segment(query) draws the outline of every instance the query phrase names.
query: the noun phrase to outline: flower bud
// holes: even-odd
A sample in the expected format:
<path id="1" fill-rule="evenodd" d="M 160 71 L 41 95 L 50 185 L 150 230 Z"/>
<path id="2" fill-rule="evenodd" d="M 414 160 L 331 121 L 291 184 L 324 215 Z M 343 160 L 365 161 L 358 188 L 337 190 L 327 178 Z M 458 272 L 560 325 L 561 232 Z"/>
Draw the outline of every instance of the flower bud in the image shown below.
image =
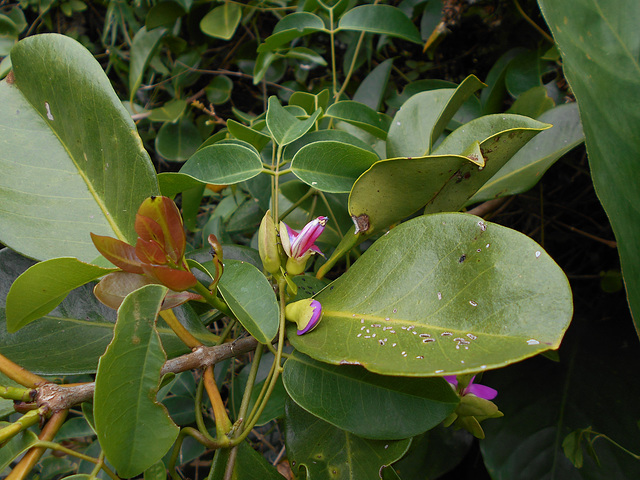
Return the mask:
<path id="1" fill-rule="evenodd" d="M 297 334 L 302 335 L 307 333 L 316 327 L 322 316 L 322 305 L 316 300 L 309 298 L 286 305 L 285 316 L 286 320 L 296 323 L 298 327 Z"/>
<path id="2" fill-rule="evenodd" d="M 273 219 L 270 212 L 268 210 L 263 218 L 259 229 L 258 240 L 260 257 L 262 261 L 264 269 L 271 274 L 279 273 L 282 262 L 278 250 L 277 233 Z"/>

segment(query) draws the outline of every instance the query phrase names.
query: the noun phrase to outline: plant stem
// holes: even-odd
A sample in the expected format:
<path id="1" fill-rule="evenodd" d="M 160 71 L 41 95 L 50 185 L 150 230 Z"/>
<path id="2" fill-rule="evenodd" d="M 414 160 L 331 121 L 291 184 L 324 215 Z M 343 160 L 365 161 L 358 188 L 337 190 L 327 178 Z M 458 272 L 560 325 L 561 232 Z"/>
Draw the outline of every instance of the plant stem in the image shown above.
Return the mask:
<path id="1" fill-rule="evenodd" d="M 180 323 L 172 309 L 170 310 L 164 310 L 160 311 L 160 315 L 164 321 L 168 324 L 175 334 L 190 348 L 196 348 L 202 345 L 202 343 L 194 337 L 191 333 L 187 331 L 185 327 Z"/>
<path id="2" fill-rule="evenodd" d="M 42 442 L 38 442 L 37 446 L 32 447 L 22 458 L 9 474 L 5 480 L 21 480 L 25 479 L 44 453 L 47 448 L 52 448 L 48 444 L 55 436 L 67 417 L 68 410 L 62 410 L 53 414 L 42 430 L 38 438 Z M 113 480 L 120 480 L 114 474 Z"/>
<path id="3" fill-rule="evenodd" d="M 205 368 L 204 377 L 204 385 L 211 402 L 215 420 L 217 436 L 217 441 L 222 442 L 232 427 L 232 424 L 230 420 L 216 384 L 213 372 L 213 366 L 209 366 Z"/>
<path id="4" fill-rule="evenodd" d="M 257 345 L 253 361 L 245 389 L 240 409 L 238 413 L 238 421 L 243 420 L 246 416 L 254 386 L 258 371 L 259 366 L 264 349 L 264 344 L 259 344 Z M 240 426 L 240 431 L 242 431 L 242 423 Z"/>
<path id="5" fill-rule="evenodd" d="M 35 392 L 32 388 L 14 387 L 0 386 L 0 398 L 25 402 L 29 402 L 33 401 L 33 397 Z"/>
<path id="6" fill-rule="evenodd" d="M 195 416 L 196 424 L 200 433 L 207 438 L 210 442 L 215 442 L 215 440 L 209 433 L 204 422 L 202 411 L 202 400 L 204 388 L 204 376 L 201 378 L 196 391 L 195 400 Z"/>
<path id="7" fill-rule="evenodd" d="M 224 301 L 219 298 L 213 293 L 208 290 L 204 285 L 198 282 L 194 288 L 209 304 L 215 308 L 231 318 L 235 318 L 232 312 L 229 308 Z"/>
<path id="8" fill-rule="evenodd" d="M 12 380 L 28 388 L 34 388 L 40 384 L 46 383 L 46 380 L 39 376 L 30 372 L 16 364 L 1 354 L 0 355 L 0 372 Z"/>
<path id="9" fill-rule="evenodd" d="M 333 89 L 334 99 L 336 102 L 338 98 L 337 83 L 336 55 L 335 51 L 334 24 L 333 11 L 333 7 L 328 8 L 329 12 L 329 18 L 330 28 L 329 32 L 330 36 L 331 54 L 332 69 L 333 83 Z"/>
<path id="10" fill-rule="evenodd" d="M 0 445 L 7 441 L 22 431 L 38 423 L 45 410 L 43 407 L 29 411 L 21 417 L 15 422 L 1 429 L 0 430 Z"/>

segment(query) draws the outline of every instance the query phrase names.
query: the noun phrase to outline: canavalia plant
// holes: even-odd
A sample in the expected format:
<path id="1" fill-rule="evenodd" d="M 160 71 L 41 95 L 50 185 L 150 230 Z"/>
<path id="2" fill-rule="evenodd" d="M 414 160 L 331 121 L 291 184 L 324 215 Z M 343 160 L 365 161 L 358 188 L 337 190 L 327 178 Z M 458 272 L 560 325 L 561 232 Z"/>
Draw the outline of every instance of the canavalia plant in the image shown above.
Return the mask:
<path id="1" fill-rule="evenodd" d="M 477 93 L 487 85 L 472 75 L 459 84 L 426 89 L 404 99 L 398 111 L 379 112 L 380 102 L 346 98 L 345 87 L 356 63 L 357 51 L 340 88 L 332 50 L 332 89 L 265 99 L 265 112 L 244 121 L 233 121 L 188 153 L 180 149 L 176 171 L 157 174 L 133 121 L 98 62 L 82 44 L 60 34 L 25 37 L 11 49 L 11 70 L 0 84 L 0 242 L 0 287 L 4 328 L 0 350 L 0 396 L 15 403 L 0 406 L 12 414 L 0 426 L 0 472 L 11 466 L 10 478 L 25 478 L 46 451 L 75 456 L 82 464 L 76 473 L 83 478 L 181 478 L 178 464 L 212 451 L 209 479 L 282 478 L 246 441 L 254 429 L 282 416 L 287 456 L 295 478 L 399 478 L 393 466 L 428 434 L 436 442 L 461 431 L 485 439 L 485 425 L 502 422 L 501 392 L 482 379 L 483 374 L 558 349 L 573 315 L 572 295 L 566 276 L 541 245 L 521 233 L 461 211 L 474 198 L 488 199 L 509 174 L 497 175 L 522 149 L 555 126 L 517 113 L 482 114 Z M 419 44 L 420 34 L 400 8 L 370 4 L 348 9 L 345 1 L 330 7 L 317 2 L 323 14 L 301 11 L 286 15 L 259 47 L 254 74 L 257 84 L 281 58 L 301 58 L 327 64 L 319 54 L 290 44 L 311 34 L 340 35 L 380 34 Z M 133 39 L 140 48 L 131 60 L 129 109 L 136 115 L 165 115 L 163 127 L 184 133 L 184 107 L 173 120 L 169 106 L 162 112 L 135 111 L 136 90 L 165 30 L 146 26 Z M 229 39 L 241 20 L 240 6 L 230 1 L 215 8 L 230 21 L 221 26 L 214 15 L 203 18 L 203 33 Z M 234 241 L 224 208 L 237 201 L 240 190 L 253 197 L 243 210 L 234 210 L 235 232 L 247 241 Z M 185 2 L 163 2 L 162 18 L 185 15 Z M 92 438 L 87 449 L 70 449 L 62 440 L 73 437 Z M 227 192 L 214 209 L 197 209 L 222 189 Z M 531 180 L 506 180 L 512 192 Z M 377 73 L 388 79 L 391 63 Z"/>

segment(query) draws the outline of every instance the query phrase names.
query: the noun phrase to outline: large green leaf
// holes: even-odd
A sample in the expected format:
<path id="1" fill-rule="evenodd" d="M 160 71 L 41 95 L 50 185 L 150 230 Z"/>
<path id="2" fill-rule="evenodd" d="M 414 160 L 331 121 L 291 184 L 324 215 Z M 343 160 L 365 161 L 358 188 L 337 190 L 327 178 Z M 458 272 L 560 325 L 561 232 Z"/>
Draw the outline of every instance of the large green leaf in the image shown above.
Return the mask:
<path id="1" fill-rule="evenodd" d="M 334 364 L 359 364 L 371 371 L 388 375 L 435 376 L 477 372 L 506 365 L 558 347 L 572 316 L 572 297 L 566 276 L 542 248 L 523 234 L 467 214 L 435 214 L 416 218 L 393 229 L 374 243 L 345 274 L 315 297 L 323 305 L 323 319 L 314 330 L 303 336 L 295 335 L 295 328 L 289 328 L 289 339 L 296 349 L 318 360 Z"/>
<path id="2" fill-rule="evenodd" d="M 640 114 L 640 33 L 636 21 L 640 16 L 640 2 L 633 0 L 610 2 L 599 0 L 576 0 L 569 2 L 552 2 L 540 0 L 540 6 L 562 54 L 565 73 L 578 102 L 595 190 L 611 222 L 617 241 L 629 304 L 636 324 L 636 330 L 640 332 L 640 213 L 640 191 L 635 180 L 640 177 Z"/>
<path id="3" fill-rule="evenodd" d="M 179 429 L 170 418 L 165 408 L 155 400 L 160 381 L 160 372 L 166 358 L 154 323 L 167 288 L 159 285 L 148 285 L 128 295 L 118 311 L 118 319 L 113 340 L 100 360 L 97 371 L 94 398 L 94 417 L 98 438 L 108 460 L 114 465 L 119 475 L 128 478 L 139 474 L 151 466 L 167 452 L 177 437 Z"/>
<path id="4" fill-rule="evenodd" d="M 523 116 L 506 114 L 483 116 L 458 128 L 442 142 L 434 152 L 435 155 L 454 154 L 468 156 L 471 161 L 464 164 L 448 179 L 446 184 L 427 205 L 424 213 L 432 213 L 444 211 L 459 210 L 467 201 L 478 190 L 494 175 L 525 145 L 540 132 L 550 128 L 550 125 Z M 469 147 L 469 137 L 480 139 L 477 151 Z M 480 160 L 482 164 L 478 166 L 474 160 Z"/>
<path id="5" fill-rule="evenodd" d="M 202 148 L 192 155 L 182 167 L 180 173 L 191 177 L 201 183 L 224 184 L 232 184 L 241 182 L 252 178 L 260 173 L 262 169 L 262 162 L 259 156 L 250 148 L 236 144 L 223 144 L 219 143 Z"/>
<path id="6" fill-rule="evenodd" d="M 35 263 L 6 248 L 0 251 L 0 351 L 11 360 L 36 373 L 46 375 L 66 375 L 95 372 L 99 357 L 103 354 L 113 335 L 115 324 L 115 311 L 98 302 L 92 292 L 93 284 L 85 285 L 74 290 L 51 312 L 13 334 L 7 332 L 5 317 L 5 300 L 9 290 L 16 278 Z M 191 333 L 205 343 L 211 344 L 211 337 L 190 307 L 182 306 L 174 310 L 178 318 Z M 162 324 L 159 328 L 164 348 L 171 357 L 188 353 L 189 349 L 178 339 L 168 326 Z"/>
<path id="7" fill-rule="evenodd" d="M 359 176 L 379 160 L 378 156 L 374 153 L 349 144 L 336 141 L 318 141 L 302 147 L 296 154 L 291 165 L 292 172 L 300 179 L 309 185 L 319 190 L 334 193 L 348 193 Z"/>
<path id="8" fill-rule="evenodd" d="M 541 115 L 538 120 L 542 122 L 552 124 L 553 128 L 543 131 L 524 146 L 469 200 L 469 204 L 503 196 L 521 193 L 530 189 L 540 180 L 547 169 L 566 153 L 584 141 L 584 134 L 581 126 L 577 103 L 571 103 L 557 106 Z"/>
<path id="9" fill-rule="evenodd" d="M 347 365 L 337 366 L 316 361 L 295 351 L 285 364 L 283 376 L 284 385 L 292 399 L 306 410 L 339 428 L 365 438 L 386 440 L 412 437 L 433 428 L 454 411 L 460 399 L 445 380 L 438 378 L 410 378 L 376 375 L 360 367 Z"/>
<path id="10" fill-rule="evenodd" d="M 81 262 L 71 256 L 53 259 L 38 263 L 28 269 L 14 281 L 7 296 L 6 301 L 7 330 L 12 333 L 53 310 L 67 295 L 72 290 L 116 270 L 97 266 Z"/>
<path id="11" fill-rule="evenodd" d="M 357 180 L 349 196 L 349 212 L 353 217 L 368 216 L 369 233 L 382 229 L 410 215 L 427 205 L 428 212 L 456 211 L 520 149 L 525 143 L 549 125 L 528 118 L 515 115 L 495 115 L 481 117 L 460 127 L 447 137 L 430 156 L 414 158 L 400 158 L 383 160 L 376 163 Z"/>
<path id="12" fill-rule="evenodd" d="M 498 397 L 494 400 L 505 414 L 504 418 L 482 422 L 487 437 L 481 443 L 484 461 L 493 478 L 506 478 L 515 480 L 551 478 L 571 480 L 599 480 L 640 478 L 640 462 L 602 438 L 594 442 L 594 449 L 602 465 L 598 465 L 584 452 L 584 467 L 576 469 L 562 451 L 562 444 L 565 437 L 574 430 L 591 427 L 634 453 L 639 453 L 640 437 L 637 421 L 640 417 L 640 385 L 634 380 L 640 367 L 640 350 L 631 325 L 619 325 L 627 317 L 613 318 L 599 309 L 607 317 L 591 320 L 582 315 L 569 332 L 559 352 L 560 364 L 541 358 L 485 375 L 483 382 L 497 389 Z M 586 450 L 584 443 L 579 448 Z"/>
<path id="13" fill-rule="evenodd" d="M 28 256 L 42 260 L 62 256 L 73 256 L 83 261 L 90 261 L 98 256 L 88 232 L 116 237 L 133 243 L 137 237 L 133 227 L 136 211 L 146 197 L 159 194 L 153 167 L 130 117 L 122 105 L 100 65 L 87 50 L 71 38 L 54 34 L 31 36 L 19 42 L 12 51 L 14 82 L 0 81 L 0 204 L 1 242 Z"/>
<path id="14" fill-rule="evenodd" d="M 412 96 L 402 107 L 395 116 L 390 126 L 387 141 L 387 156 L 392 157 L 420 157 L 430 153 L 434 144 L 457 111 L 472 94 L 485 85 L 473 75 L 468 77 L 455 89 L 446 88 L 422 92 Z"/>
<path id="15" fill-rule="evenodd" d="M 342 16 L 339 22 L 339 29 L 344 30 L 353 30 L 387 35 L 420 44 L 422 41 L 419 31 L 407 16 L 399 9 L 395 7 L 387 5 L 362 5 L 350 10 Z"/>
<path id="16" fill-rule="evenodd" d="M 286 407 L 285 438 L 288 456 L 294 473 L 299 476 L 305 471 L 307 480 L 321 480 L 329 478 L 335 480 L 376 479 L 382 466 L 391 464 L 403 456 L 410 444 L 410 439 L 391 441 L 363 439 L 351 433 L 339 429 L 308 413 L 291 400 L 287 400 Z"/>
<path id="17" fill-rule="evenodd" d="M 246 262 L 230 260 L 225 260 L 224 272 L 218 285 L 221 294 L 229 307 L 249 333 L 262 343 L 268 343 L 272 341 L 278 331 L 279 321 L 279 309 L 273 289 L 262 273 L 256 267 Z"/>

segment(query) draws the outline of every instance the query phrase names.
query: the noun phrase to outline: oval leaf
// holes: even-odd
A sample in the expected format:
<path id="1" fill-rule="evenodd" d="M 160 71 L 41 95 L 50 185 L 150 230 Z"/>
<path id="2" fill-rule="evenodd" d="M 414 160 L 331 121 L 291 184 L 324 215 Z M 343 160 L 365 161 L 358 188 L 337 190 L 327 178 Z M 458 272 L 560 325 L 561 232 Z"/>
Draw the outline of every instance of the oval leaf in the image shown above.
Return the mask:
<path id="1" fill-rule="evenodd" d="M 6 305 L 7 331 L 12 333 L 50 312 L 62 302 L 69 292 L 74 289 L 116 270 L 97 266 L 81 262 L 75 258 L 69 257 L 53 259 L 35 264 L 18 277 L 12 285 L 7 296 Z"/>
<path id="2" fill-rule="evenodd" d="M 382 465 L 389 465 L 402 457 L 408 449 L 412 440 L 406 439 L 397 441 L 367 440 L 335 427 L 308 413 L 289 399 L 286 403 L 285 438 L 287 453 L 295 474 L 299 476 L 304 472 L 310 478 L 339 480 L 370 479 L 379 478 L 378 473 Z"/>
<path id="3" fill-rule="evenodd" d="M 262 172 L 262 162 L 259 156 L 251 149 L 237 144 L 215 144 L 198 150 L 182 167 L 179 173 L 188 175 L 202 183 L 221 184 L 235 184 L 252 178 Z"/>
<path id="4" fill-rule="evenodd" d="M 87 263 L 98 256 L 88 232 L 115 237 L 133 244 L 137 236 L 133 228 L 136 211 L 144 199 L 159 192 L 154 169 L 131 120 L 99 64 L 87 50 L 71 38 L 60 35 L 48 34 L 30 37 L 18 43 L 12 51 L 15 83 L 0 82 L 0 136 L 5 140 L 0 155 L 0 168 L 3 172 L 0 182 L 0 222 L 3 226 L 0 241 L 27 256 L 41 260 L 71 255 Z"/>
<path id="5" fill-rule="evenodd" d="M 302 181 L 319 190 L 332 193 L 348 193 L 359 176 L 378 160 L 378 156 L 374 153 L 349 144 L 332 141 L 320 141 L 305 146 L 296 153 L 291 165 L 292 172 Z"/>
<path id="6" fill-rule="evenodd" d="M 279 324 L 279 308 L 274 291 L 264 275 L 255 267 L 249 263 L 240 261 L 224 260 L 224 272 L 218 285 L 219 290 L 226 303 L 246 330 L 260 342 L 264 344 L 271 342 L 275 337 Z"/>
<path id="7" fill-rule="evenodd" d="M 385 114 L 377 112 L 366 105 L 355 101 L 346 100 L 335 103 L 328 108 L 325 116 L 335 118 L 346 122 L 358 127 L 367 132 L 381 139 L 386 139 L 391 119 Z"/>
<path id="8" fill-rule="evenodd" d="M 521 149 L 469 200 L 469 204 L 476 203 L 495 198 L 524 192 L 530 189 L 540 180 L 547 169 L 566 153 L 584 141 L 584 137 L 577 104 L 572 103 L 557 106 L 541 115 L 538 120 L 542 122 L 552 124 L 553 128 L 543 131 L 529 142 Z"/>
<path id="9" fill-rule="evenodd" d="M 310 117 L 304 120 L 300 120 L 286 110 L 280 103 L 276 96 L 269 97 L 268 109 L 266 115 L 266 120 L 267 126 L 273 137 L 280 146 L 284 146 L 296 140 L 304 135 L 311 128 L 322 111 L 319 107 Z"/>
<path id="10" fill-rule="evenodd" d="M 319 31 L 324 30 L 324 23 L 320 17 L 308 12 L 297 12 L 288 15 L 278 22 L 274 30 L 272 35 L 265 39 L 264 43 L 259 46 L 257 50 L 259 53 L 271 51 L 282 45 L 283 45 L 296 38 L 310 34 Z"/>
<path id="11" fill-rule="evenodd" d="M 337 427 L 365 438 L 387 440 L 408 438 L 424 432 L 436 426 L 455 410 L 460 398 L 443 378 L 407 378 L 377 375 L 357 366 L 336 366 L 316 361 L 295 351 L 284 365 L 283 380 L 287 392 L 295 402 L 306 410 Z"/>
<path id="12" fill-rule="evenodd" d="M 225 2 L 224 4 L 213 9 L 204 16 L 200 22 L 200 28 L 203 33 L 212 37 L 227 40 L 231 39 L 237 28 L 241 19 L 242 9 L 239 4 L 229 2 Z"/>
<path id="13" fill-rule="evenodd" d="M 342 16 L 339 22 L 339 29 L 361 31 L 372 33 L 382 34 L 403 39 L 415 43 L 422 44 L 422 39 L 418 30 L 408 17 L 399 9 L 395 7 L 387 5 L 363 5 L 350 10 Z"/>
<path id="14" fill-rule="evenodd" d="M 473 373 L 506 365 L 558 347 L 572 316 L 572 295 L 565 275 L 541 247 L 523 234 L 467 214 L 441 214 L 418 217 L 395 228 L 375 242 L 347 272 L 315 297 L 323 305 L 323 319 L 314 330 L 303 336 L 295 335 L 295 326 L 288 328 L 289 338 L 295 348 L 318 360 L 334 364 L 347 363 L 359 364 L 371 371 L 388 375 L 433 376 Z"/>
<path id="15" fill-rule="evenodd" d="M 160 372 L 166 358 L 154 323 L 167 289 L 158 285 L 148 285 L 132 293 L 127 297 L 118 311 L 118 319 L 113 340 L 99 362 L 96 378 L 94 400 L 94 417 L 98 438 L 107 458 L 117 470 L 119 475 L 128 478 L 138 475 L 158 461 L 169 449 L 177 437 L 179 430 L 168 415 L 166 409 L 155 400 L 160 381 Z"/>
<path id="16" fill-rule="evenodd" d="M 200 134 L 196 126 L 189 120 L 183 120 L 176 123 L 165 123 L 160 129 L 155 140 L 155 146 L 157 151 L 161 156 L 170 161 L 185 161 L 196 152 L 202 141 Z"/>

